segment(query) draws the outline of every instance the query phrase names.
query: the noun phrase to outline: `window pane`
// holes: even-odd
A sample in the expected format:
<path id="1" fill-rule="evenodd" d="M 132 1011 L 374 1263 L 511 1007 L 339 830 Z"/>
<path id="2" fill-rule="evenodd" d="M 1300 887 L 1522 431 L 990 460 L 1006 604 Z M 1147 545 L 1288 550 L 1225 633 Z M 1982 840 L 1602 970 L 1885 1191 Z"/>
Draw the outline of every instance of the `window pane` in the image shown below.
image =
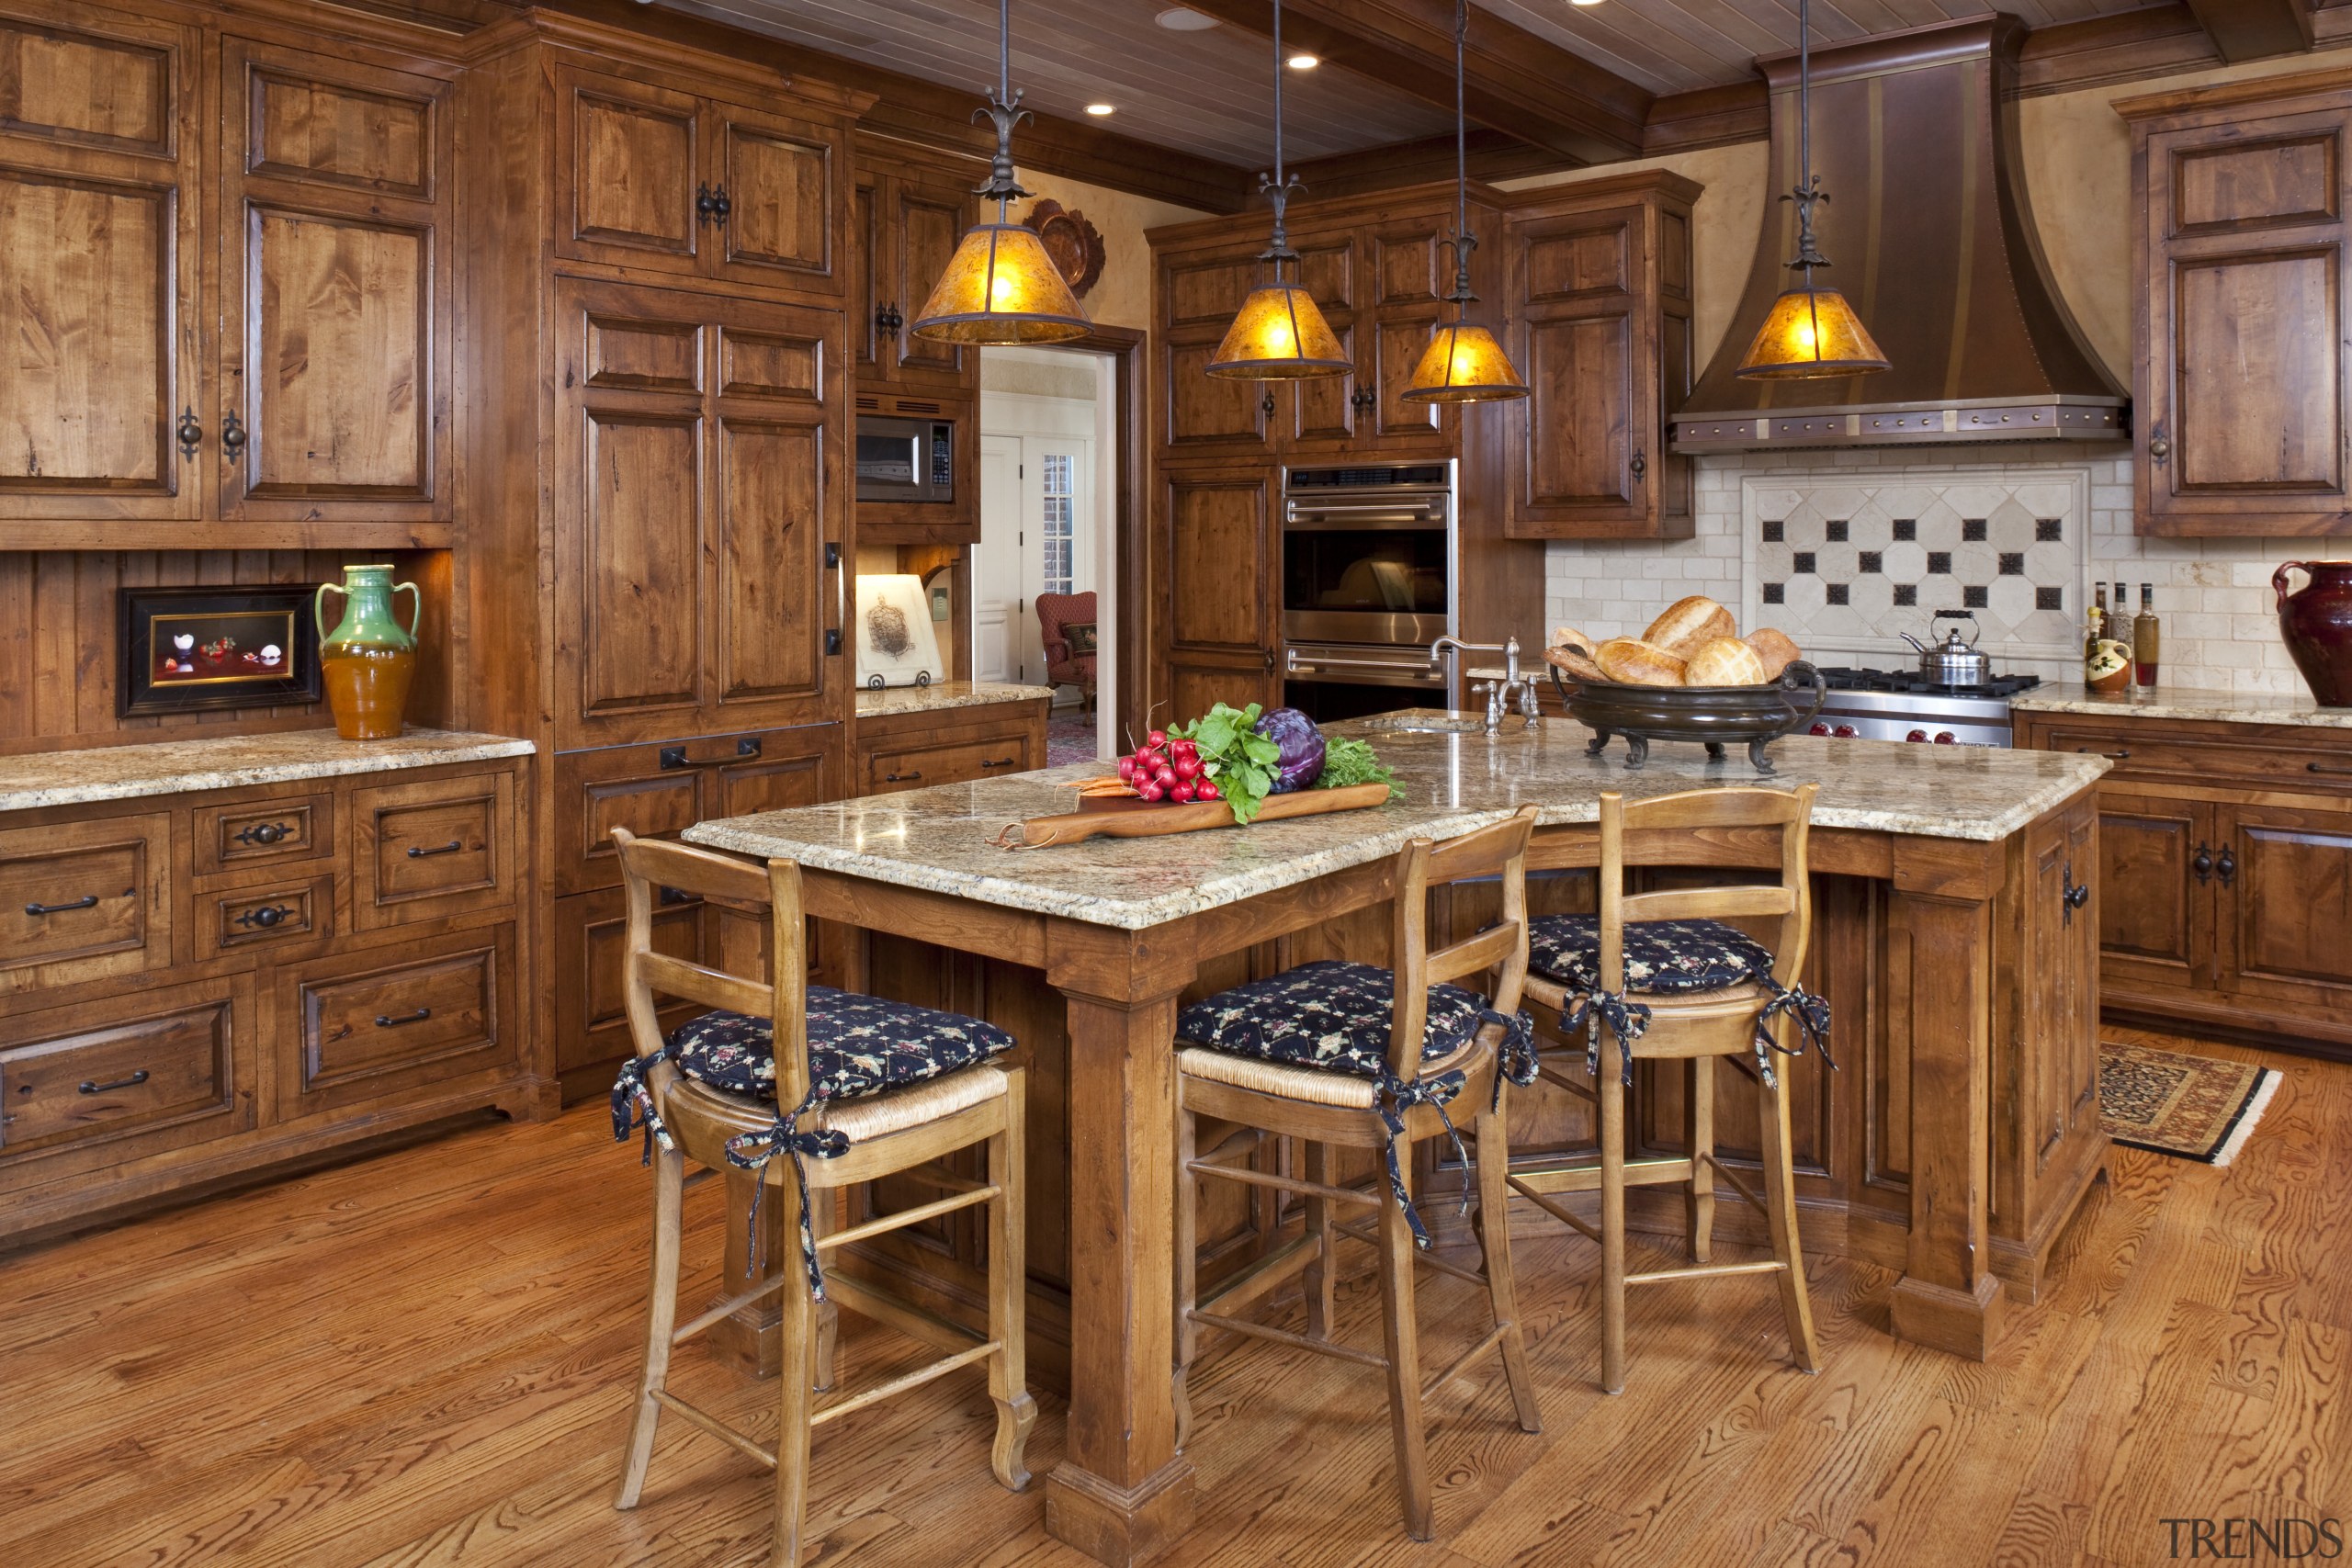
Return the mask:
<path id="1" fill-rule="evenodd" d="M 1042 469 L 1044 514 L 1041 520 L 1041 562 L 1044 592 L 1064 595 L 1073 591 L 1074 545 L 1073 456 L 1067 454 L 1049 454 L 1045 457 Z"/>

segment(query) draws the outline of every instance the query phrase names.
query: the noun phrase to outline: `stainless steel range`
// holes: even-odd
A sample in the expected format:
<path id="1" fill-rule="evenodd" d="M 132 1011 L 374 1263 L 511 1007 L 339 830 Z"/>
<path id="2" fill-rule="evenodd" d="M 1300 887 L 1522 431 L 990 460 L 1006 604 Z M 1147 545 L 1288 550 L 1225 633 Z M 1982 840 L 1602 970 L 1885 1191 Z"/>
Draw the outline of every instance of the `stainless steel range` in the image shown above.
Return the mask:
<path id="1" fill-rule="evenodd" d="M 1286 468 L 1282 504 L 1282 594 L 1286 701 L 1320 719 L 1340 719 L 1410 705 L 1449 705 L 1446 675 L 1430 665 L 1428 649 L 1433 639 L 1455 629 L 1455 468 L 1450 462 Z"/>
<path id="2" fill-rule="evenodd" d="M 1824 667 L 1819 671 L 1830 692 L 1809 732 L 1815 735 L 1937 744 L 2007 748 L 2011 745 L 2010 697 L 2041 683 L 2035 675 L 2001 675 L 1973 686 L 1940 685 L 1928 681 L 1915 671 L 1881 671 L 1844 667 Z"/>

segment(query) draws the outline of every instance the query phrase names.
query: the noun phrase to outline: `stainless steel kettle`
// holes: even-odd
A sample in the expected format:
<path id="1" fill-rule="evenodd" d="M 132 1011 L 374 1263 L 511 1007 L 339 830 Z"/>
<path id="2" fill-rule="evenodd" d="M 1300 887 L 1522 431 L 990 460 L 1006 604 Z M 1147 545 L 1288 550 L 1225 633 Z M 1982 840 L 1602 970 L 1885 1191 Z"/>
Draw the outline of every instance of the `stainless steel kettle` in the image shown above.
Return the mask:
<path id="1" fill-rule="evenodd" d="M 1974 635 L 1963 641 L 1959 627 L 1955 625 L 1942 642 L 1932 646 L 1906 633 L 1900 634 L 1920 655 L 1920 674 L 1928 682 L 1952 686 L 1973 686 L 1985 683 L 1989 678 L 1988 657 L 1976 648 Z M 1972 611 L 1939 612 L 1930 619 L 1930 634 L 1943 621 L 1968 621 L 1973 633 L 1977 625 Z"/>

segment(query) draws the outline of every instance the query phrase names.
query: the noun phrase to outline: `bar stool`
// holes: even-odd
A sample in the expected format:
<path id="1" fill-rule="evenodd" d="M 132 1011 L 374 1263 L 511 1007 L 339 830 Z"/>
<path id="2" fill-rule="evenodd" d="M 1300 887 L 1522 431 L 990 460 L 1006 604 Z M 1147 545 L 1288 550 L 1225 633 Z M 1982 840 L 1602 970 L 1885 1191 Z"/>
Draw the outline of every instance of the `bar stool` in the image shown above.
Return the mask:
<path id="1" fill-rule="evenodd" d="M 1591 1089 L 1544 1061 L 1539 1076 L 1596 1105 L 1600 1148 L 1599 1163 L 1512 1171 L 1509 1186 L 1602 1247 L 1602 1389 L 1612 1394 L 1623 1389 L 1626 1286 L 1747 1273 L 1776 1273 L 1794 1361 L 1807 1372 L 1818 1370 L 1818 1351 L 1799 1248 L 1788 1100 L 1770 1055 L 1802 1051 L 1795 1031 L 1826 1048 L 1828 1010 L 1797 985 L 1811 930 L 1806 838 L 1816 784 L 1788 791 L 1749 787 L 1690 791 L 1629 804 L 1616 792 L 1600 796 L 1599 916 L 1545 916 L 1532 922 L 1528 998 L 1559 1011 L 1565 1038 L 1585 1037 Z M 1688 863 L 1696 834 L 1726 834 L 1777 841 L 1777 884 L 1718 886 L 1627 895 L 1623 880 L 1627 863 Z M 1635 1060 L 1686 1060 L 1691 1148 L 1688 1156 L 1626 1159 L 1625 1096 Z M 1685 1184 L 1690 1266 L 1626 1272 L 1624 1204 L 1627 1185 Z M 1715 1156 L 1713 1062 L 1731 1057 L 1759 1084 L 1763 1194 Z M 1712 1263 L 1716 1178 L 1765 1214 L 1773 1255 L 1770 1262 Z M 1724 919 L 1779 916 L 1778 940 L 1769 950 Z M 1598 1190 L 1601 1197 L 1597 1228 L 1558 1201 L 1561 1194 Z M 1603 1032 L 1618 1043 L 1616 1071 L 1602 1061 Z"/>
<path id="2" fill-rule="evenodd" d="M 628 897 L 626 1010 L 641 1057 L 625 1066 L 612 1096 L 616 1137 L 641 1124 L 655 1173 L 651 1292 L 645 1358 L 616 1507 L 638 1504 L 663 1408 L 775 1470 L 775 1568 L 797 1568 L 801 1557 L 811 1429 L 972 1363 L 986 1361 L 998 1421 L 990 1460 L 998 1481 L 1014 1492 L 1025 1488 L 1024 1448 L 1036 1411 L 1024 1384 L 1023 1072 L 989 1062 L 1015 1044 L 1006 1032 L 973 1018 L 807 985 L 798 867 L 788 861 L 758 864 L 615 829 Z M 758 1171 L 764 1201 L 786 1204 L 784 1231 L 798 1237 L 800 1269 L 788 1269 L 675 1328 L 685 1159 L 701 1166 L 696 1183 L 728 1165 Z M 986 1337 L 820 1269 L 820 1252 L 964 1208 L 988 1206 L 989 1328 Z M 780 1439 L 775 1451 L 665 1389 L 671 1350 L 744 1306 L 781 1291 Z M 850 1309 L 947 1353 L 922 1368 L 821 1409 L 814 1408 L 811 1374 L 818 1308 L 835 1295 Z M 741 976 L 654 951 L 650 918 L 657 885 L 770 921 L 769 982 Z M 816 1235 L 808 1195 L 900 1173 L 946 1196 L 865 1224 Z M 952 1174 L 934 1162 L 948 1152 L 986 1142 L 989 1174 L 984 1184 Z M 656 1017 L 656 993 L 712 1007 L 663 1038 Z"/>
<path id="3" fill-rule="evenodd" d="M 1322 960 L 1233 988 L 1184 1008 L 1177 1022 L 1180 1100 L 1176 1237 L 1175 1391 L 1180 1446 L 1189 1438 L 1191 1414 L 1185 1383 L 1204 1325 L 1381 1369 L 1386 1374 L 1404 1520 L 1414 1540 L 1430 1540 L 1432 1518 L 1422 1402 L 1485 1353 L 1499 1349 L 1521 1430 L 1541 1430 L 1515 1305 L 1503 1181 L 1508 1156 L 1498 1074 L 1533 1080 L 1532 1022 L 1518 1008 L 1525 969 L 1525 855 L 1536 812 L 1532 806 L 1507 821 L 1442 843 L 1415 840 L 1395 858 L 1394 973 L 1358 964 Z M 1494 1327 L 1437 1378 L 1421 1382 L 1412 1264 L 1429 1239 L 1409 1195 L 1410 1145 L 1454 1132 L 1449 1103 L 1474 1113 L 1484 1271 L 1423 1255 L 1419 1260 L 1487 1288 Z M 1196 1302 L 1196 1176 L 1276 1189 L 1306 1198 L 1304 1234 Z M 1385 1353 L 1376 1354 L 1331 1339 L 1336 1277 L 1332 1247 L 1340 1235 L 1373 1245 L 1380 1252 Z M 1427 950 L 1427 891 L 1469 878 L 1500 877 L 1502 919 L 1490 929 L 1433 953 Z M 1303 1273 L 1308 1314 L 1306 1335 L 1231 1316 Z M 1385 1164 L 1386 1194 L 1332 1184 L 1332 1147 L 1377 1151 Z M 1242 1163 L 1268 1134 L 1303 1144 L 1305 1180 L 1253 1169 Z M 1242 1124 L 1220 1147 L 1196 1158 L 1196 1120 L 1204 1115 Z M 1378 1232 L 1334 1224 L 1334 1205 L 1377 1210 Z M 1487 998 L 1446 982 L 1496 973 Z"/>

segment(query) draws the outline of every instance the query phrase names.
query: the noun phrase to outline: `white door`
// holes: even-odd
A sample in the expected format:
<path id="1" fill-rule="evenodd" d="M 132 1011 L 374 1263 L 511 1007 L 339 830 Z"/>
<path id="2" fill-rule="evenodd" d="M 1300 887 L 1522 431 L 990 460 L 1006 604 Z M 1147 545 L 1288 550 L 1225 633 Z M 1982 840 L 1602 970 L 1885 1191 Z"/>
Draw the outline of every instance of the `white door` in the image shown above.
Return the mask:
<path id="1" fill-rule="evenodd" d="M 1024 592 L 1018 547 L 1007 547 L 1000 542 L 1014 540 L 1022 528 L 1022 441 L 1018 436 L 983 435 L 981 450 L 981 543 L 974 549 L 974 678 L 985 682 L 1016 681 L 1018 656 L 1009 644 Z"/>

